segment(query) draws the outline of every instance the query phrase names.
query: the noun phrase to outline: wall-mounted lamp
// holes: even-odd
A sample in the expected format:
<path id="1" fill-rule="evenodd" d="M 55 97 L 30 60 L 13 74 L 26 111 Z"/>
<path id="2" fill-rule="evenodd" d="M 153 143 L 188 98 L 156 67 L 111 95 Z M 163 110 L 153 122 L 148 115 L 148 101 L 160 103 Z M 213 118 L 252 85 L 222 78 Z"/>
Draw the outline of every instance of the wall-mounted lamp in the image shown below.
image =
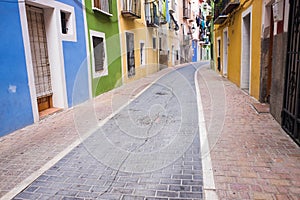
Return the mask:
<path id="1" fill-rule="evenodd" d="M 194 34 L 196 29 L 193 23 L 191 30 L 192 30 L 192 34 L 193 32 Z"/>
<path id="2" fill-rule="evenodd" d="M 273 16 L 274 22 L 282 21 L 283 19 L 283 0 L 274 0 L 276 1 L 272 4 L 273 10 Z"/>

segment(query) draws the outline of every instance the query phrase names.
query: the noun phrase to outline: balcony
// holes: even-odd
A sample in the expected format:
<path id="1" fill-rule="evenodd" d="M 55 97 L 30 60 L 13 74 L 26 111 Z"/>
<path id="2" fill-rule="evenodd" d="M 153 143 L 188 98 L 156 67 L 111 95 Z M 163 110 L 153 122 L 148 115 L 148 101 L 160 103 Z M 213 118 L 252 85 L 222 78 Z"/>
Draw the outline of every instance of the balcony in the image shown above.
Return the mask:
<path id="1" fill-rule="evenodd" d="M 136 19 L 141 18 L 141 0 L 123 0 L 122 5 L 123 5 L 121 13 L 123 16 L 132 19 Z"/>
<path id="2" fill-rule="evenodd" d="M 189 19 L 191 16 L 191 3 L 187 1 L 189 0 L 184 0 L 183 3 L 183 18 L 185 19 Z"/>
<path id="3" fill-rule="evenodd" d="M 238 0 L 223 0 L 223 1 L 225 5 L 224 9 L 223 9 L 222 13 L 225 14 L 225 15 L 230 13 L 240 5 L 240 1 Z"/>
<path id="4" fill-rule="evenodd" d="M 100 12 L 106 15 L 111 16 L 112 16 L 112 9 L 111 11 L 112 5 L 112 0 L 93 0 L 93 10 L 99 11 Z"/>
<path id="5" fill-rule="evenodd" d="M 154 1 L 155 2 L 146 2 L 145 5 L 145 16 L 146 22 L 148 27 L 159 27 L 160 23 L 159 9 L 158 2 Z"/>
<path id="6" fill-rule="evenodd" d="M 215 10 L 214 17 L 215 21 L 213 22 L 216 24 L 221 24 L 227 19 L 228 15 L 229 14 L 235 10 L 240 4 L 240 1 L 238 0 L 218 0 L 220 1 L 216 1 L 215 6 Z"/>

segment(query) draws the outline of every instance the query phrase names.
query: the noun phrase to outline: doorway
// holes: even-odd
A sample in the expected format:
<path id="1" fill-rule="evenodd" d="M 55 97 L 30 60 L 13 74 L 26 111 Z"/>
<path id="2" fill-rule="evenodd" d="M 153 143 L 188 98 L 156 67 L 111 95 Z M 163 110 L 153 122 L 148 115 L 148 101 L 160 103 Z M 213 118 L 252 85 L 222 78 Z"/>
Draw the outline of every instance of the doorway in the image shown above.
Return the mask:
<path id="1" fill-rule="evenodd" d="M 176 65 L 175 64 L 175 58 L 176 54 L 175 49 L 173 44 L 172 46 L 172 66 Z"/>
<path id="2" fill-rule="evenodd" d="M 242 54 L 241 73 L 241 82 L 240 86 L 245 92 L 250 93 L 250 84 L 251 64 L 251 12 L 247 12 L 244 16 L 243 14 L 242 23 Z"/>
<path id="3" fill-rule="evenodd" d="M 295 141 L 300 146 L 300 61 L 300 51 L 299 47 L 300 35 L 300 28 L 299 30 L 300 23 L 299 19 L 300 7 L 300 1 L 290 1 L 289 21 L 287 54 L 286 57 L 285 74 L 284 99 L 282 113 L 282 127 Z"/>
<path id="4" fill-rule="evenodd" d="M 267 68 L 267 88 L 266 95 L 264 99 L 264 101 L 268 103 L 270 102 L 270 98 L 272 82 L 272 66 L 273 48 L 273 44 L 274 36 L 273 31 L 274 33 L 274 28 L 273 11 L 272 6 L 270 6 L 270 28 L 269 33 L 270 34 L 269 45 L 268 59 Z"/>
<path id="5" fill-rule="evenodd" d="M 227 28 L 225 31 L 224 29 L 223 36 L 223 76 L 227 77 L 227 70 L 228 66 L 227 68 L 228 62 L 228 33 Z"/>
<path id="6" fill-rule="evenodd" d="M 45 26 L 43 9 L 32 6 L 27 5 L 26 8 L 27 19 L 29 35 L 30 45 L 32 60 L 34 75 L 34 79 L 38 109 L 39 112 L 46 110 L 53 107 L 53 103 L 52 98 L 53 95 L 51 78 L 50 67 L 48 53 L 48 47 Z"/>
<path id="7" fill-rule="evenodd" d="M 220 73 L 221 69 L 221 60 L 220 55 L 221 57 L 221 51 L 220 53 L 221 49 L 221 39 L 219 36 L 217 39 L 217 68 Z"/>
<path id="8" fill-rule="evenodd" d="M 140 41 L 140 64 L 143 68 L 144 67 L 146 63 L 145 52 L 145 42 L 144 41 Z"/>
<path id="9" fill-rule="evenodd" d="M 126 32 L 126 42 L 127 58 L 127 69 L 128 77 L 131 77 L 135 75 L 135 63 L 134 46 L 134 33 Z"/>

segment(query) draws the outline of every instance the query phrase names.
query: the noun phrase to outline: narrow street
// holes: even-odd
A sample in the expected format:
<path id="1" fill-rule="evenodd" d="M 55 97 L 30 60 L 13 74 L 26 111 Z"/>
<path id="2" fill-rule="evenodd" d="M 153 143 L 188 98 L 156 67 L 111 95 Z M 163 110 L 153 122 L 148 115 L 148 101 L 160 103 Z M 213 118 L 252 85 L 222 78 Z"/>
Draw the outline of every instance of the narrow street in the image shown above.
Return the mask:
<path id="1" fill-rule="evenodd" d="M 92 200 L 96 199 L 109 200 L 300 200 L 300 7 L 300 0 L 121 0 L 0 0 L 0 11 L 2 18 L 0 25 L 0 76 L 0 200 Z"/>
<path id="2" fill-rule="evenodd" d="M 202 199 L 202 171 L 198 124 L 197 98 L 195 93 L 194 76 L 195 71 L 205 63 L 194 65 L 190 65 L 173 71 L 162 77 L 108 121 L 57 163 L 44 173 L 22 192 L 15 197 L 15 199 L 65 199 L 69 198 L 88 199 L 154 199 L 158 198 L 191 199 Z"/>
<path id="3" fill-rule="evenodd" d="M 258 102 L 233 84 L 210 69 L 206 62 L 183 65 L 163 70 L 157 73 L 120 87 L 96 98 L 92 101 L 49 117 L 35 125 L 29 126 L 5 137 L 0 142 L 1 177 L 0 182 L 1 199 L 160 199 L 164 200 L 179 199 L 183 200 L 200 199 L 239 199 L 299 199 L 300 150 L 297 146 L 268 112 L 259 112 L 252 106 Z M 206 130 L 210 149 L 205 148 L 205 132 Z M 197 86 L 201 92 L 197 97 Z M 202 104 L 197 106 L 200 96 Z M 204 116 L 199 115 L 198 111 L 203 111 Z"/>
<path id="4" fill-rule="evenodd" d="M 202 199 L 202 184 L 201 157 L 199 138 L 197 113 L 197 100 L 195 92 L 194 74 L 197 68 L 205 63 L 194 65 L 190 65 L 167 74 L 154 83 L 135 99 L 93 133 L 85 140 L 57 163 L 39 177 L 22 192 L 15 197 L 15 199 L 59 199 L 77 197 L 75 198 L 124 199 L 153 199 L 160 197 L 187 199 Z M 80 119 L 75 117 L 75 121 Z"/>

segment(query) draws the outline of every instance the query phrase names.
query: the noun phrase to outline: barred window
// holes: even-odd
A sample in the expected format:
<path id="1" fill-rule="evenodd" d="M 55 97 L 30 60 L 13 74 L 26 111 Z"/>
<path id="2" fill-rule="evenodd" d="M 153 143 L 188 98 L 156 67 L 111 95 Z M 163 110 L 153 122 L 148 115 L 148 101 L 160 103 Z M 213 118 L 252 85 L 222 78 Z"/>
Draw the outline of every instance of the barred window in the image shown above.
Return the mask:
<path id="1" fill-rule="evenodd" d="M 93 76 L 94 78 L 102 76 L 108 75 L 107 64 L 107 55 L 106 48 L 105 33 L 94 31 L 91 30 L 90 32 L 91 44 L 92 49 L 91 52 L 92 60 Z"/>

